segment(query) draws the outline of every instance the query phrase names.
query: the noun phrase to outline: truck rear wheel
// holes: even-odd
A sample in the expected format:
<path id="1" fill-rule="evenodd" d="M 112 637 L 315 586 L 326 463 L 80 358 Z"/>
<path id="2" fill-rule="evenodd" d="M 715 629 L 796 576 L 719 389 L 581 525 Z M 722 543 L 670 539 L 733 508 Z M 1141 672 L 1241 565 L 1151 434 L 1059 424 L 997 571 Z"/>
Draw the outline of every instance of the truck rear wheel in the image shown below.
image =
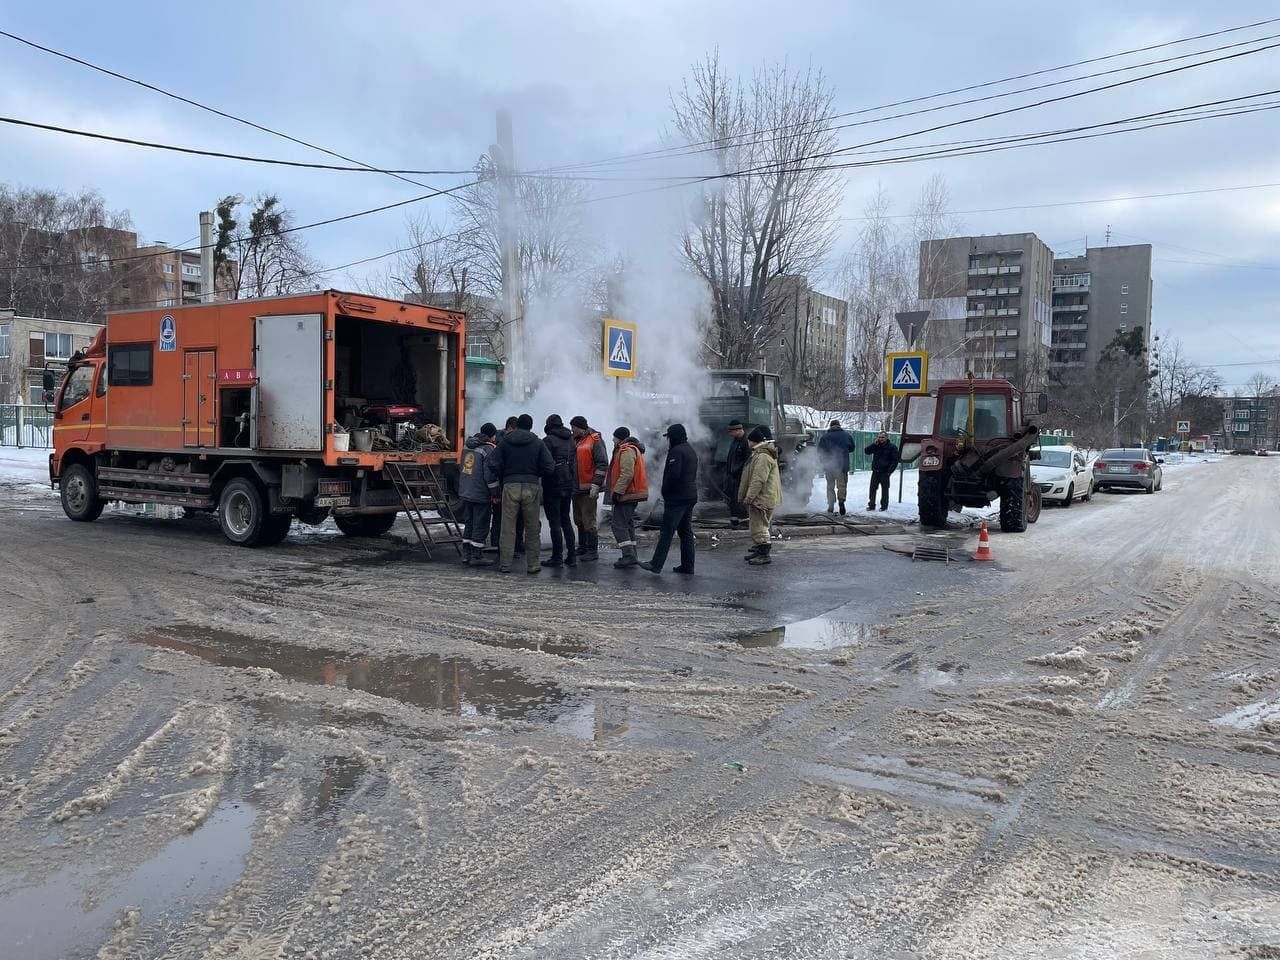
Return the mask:
<path id="1" fill-rule="evenodd" d="M 1006 480 L 1001 491 L 999 513 L 1001 532 L 1024 532 L 1027 528 L 1027 494 L 1023 476 Z"/>
<path id="2" fill-rule="evenodd" d="M 354 537 L 379 537 L 388 533 L 394 524 L 397 514 L 392 513 L 357 515 L 335 516 L 335 523 L 344 535 Z"/>
<path id="3" fill-rule="evenodd" d="M 944 478 L 942 472 L 920 472 L 918 483 L 918 506 L 920 525 L 927 527 L 942 528 L 946 526 L 947 505 L 944 494 Z"/>
<path id="4" fill-rule="evenodd" d="M 251 480 L 238 477 L 229 481 L 223 489 L 218 503 L 217 514 L 220 527 L 227 540 L 238 545 L 252 547 L 265 543 L 266 534 L 272 532 L 271 521 L 261 489 Z"/>
<path id="5" fill-rule="evenodd" d="M 102 513 L 105 503 L 98 495 L 98 488 L 95 476 L 88 466 L 76 462 L 63 471 L 60 481 L 61 502 L 65 513 L 72 521 L 89 522 L 96 520 Z"/>

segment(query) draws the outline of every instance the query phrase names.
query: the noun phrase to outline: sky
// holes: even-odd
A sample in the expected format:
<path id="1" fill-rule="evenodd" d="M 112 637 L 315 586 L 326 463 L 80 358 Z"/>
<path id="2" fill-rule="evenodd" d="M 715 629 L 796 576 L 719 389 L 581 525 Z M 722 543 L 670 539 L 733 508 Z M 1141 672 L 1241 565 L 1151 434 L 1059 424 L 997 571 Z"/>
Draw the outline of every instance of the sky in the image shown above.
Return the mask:
<path id="1" fill-rule="evenodd" d="M 1280 16 L 1275 2 L 1194 3 L 1177 0 L 1048 4 L 1029 3 L 711 2 L 568 0 L 559 3 L 287 2 L 200 5 L 144 2 L 35 4 L 1 0 L 0 28 L 374 165 L 420 169 L 469 170 L 493 140 L 496 109 L 513 112 L 517 166 L 527 169 L 603 158 L 659 147 L 670 128 L 670 95 L 693 64 L 715 49 L 730 72 L 746 76 L 766 63 L 820 68 L 833 87 L 838 111 L 853 111 Z M 1192 360 L 1219 366 L 1228 391 L 1260 370 L 1280 380 L 1280 186 L 1141 200 L 1111 198 L 1280 183 L 1280 112 L 1264 112 L 1064 144 L 846 172 L 833 262 L 855 241 L 867 200 L 882 187 L 904 215 L 924 182 L 936 172 L 945 175 L 964 234 L 1035 232 L 1061 256 L 1110 242 L 1154 244 L 1154 332 L 1181 339 Z M 100 190 L 112 208 L 127 210 L 143 238 L 181 244 L 198 234 L 197 214 L 225 194 L 274 192 L 305 222 L 421 195 L 424 189 L 384 175 L 275 168 L 218 159 L 181 156 L 0 125 L 1 179 L 17 186 Z M 0 115 L 142 139 L 267 157 L 332 162 L 323 155 L 0 37 Z M 1280 48 L 913 138 L 908 143 L 1017 134 L 1109 120 L 1280 88 Z M 381 253 L 404 244 L 405 210 L 396 210 L 306 232 L 311 254 L 327 266 Z M 858 116 L 878 122 L 839 132 L 842 145 L 862 142 L 1187 63 L 1183 61 L 923 116 L 885 120 L 886 110 Z M 1256 38 L 1280 38 L 1280 23 L 979 91 L 998 91 Z M 601 201 L 594 215 L 621 230 L 644 219 L 645 207 L 686 203 L 692 188 L 680 187 L 629 200 Z M 448 224 L 448 202 L 437 198 L 413 206 Z M 461 176 L 418 177 L 436 187 L 457 184 Z"/>

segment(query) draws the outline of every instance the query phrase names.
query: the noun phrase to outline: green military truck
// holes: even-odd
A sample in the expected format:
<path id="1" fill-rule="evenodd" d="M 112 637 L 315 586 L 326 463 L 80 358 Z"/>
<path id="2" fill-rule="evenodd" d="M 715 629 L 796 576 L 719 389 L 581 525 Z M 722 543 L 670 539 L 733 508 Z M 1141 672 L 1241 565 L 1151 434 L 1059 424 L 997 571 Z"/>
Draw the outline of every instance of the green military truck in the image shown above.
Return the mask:
<path id="1" fill-rule="evenodd" d="M 710 387 L 700 402 L 699 417 L 709 436 L 698 451 L 704 468 L 700 472 L 701 498 L 705 500 L 725 500 L 727 495 L 726 463 L 729 444 L 727 425 L 734 420 L 741 420 L 748 433 L 755 426 L 769 427 L 778 450 L 781 476 L 785 492 L 804 491 L 812 481 L 812 473 L 800 468 L 800 455 L 811 439 L 800 420 L 786 415 L 780 375 L 746 369 L 708 371 Z"/>

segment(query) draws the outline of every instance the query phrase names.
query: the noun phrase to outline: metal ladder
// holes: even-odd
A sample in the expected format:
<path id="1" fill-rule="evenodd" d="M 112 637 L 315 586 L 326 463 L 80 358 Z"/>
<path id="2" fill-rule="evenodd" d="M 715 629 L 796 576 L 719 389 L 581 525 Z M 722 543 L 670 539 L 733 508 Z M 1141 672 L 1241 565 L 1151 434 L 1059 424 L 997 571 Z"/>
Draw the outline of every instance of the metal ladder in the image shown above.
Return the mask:
<path id="1" fill-rule="evenodd" d="M 432 559 L 432 548 L 450 544 L 461 557 L 461 530 L 433 465 L 393 461 L 384 463 L 384 471 L 399 494 L 404 510 L 425 553 L 428 560 Z M 426 511 L 433 511 L 436 516 L 428 516 Z"/>

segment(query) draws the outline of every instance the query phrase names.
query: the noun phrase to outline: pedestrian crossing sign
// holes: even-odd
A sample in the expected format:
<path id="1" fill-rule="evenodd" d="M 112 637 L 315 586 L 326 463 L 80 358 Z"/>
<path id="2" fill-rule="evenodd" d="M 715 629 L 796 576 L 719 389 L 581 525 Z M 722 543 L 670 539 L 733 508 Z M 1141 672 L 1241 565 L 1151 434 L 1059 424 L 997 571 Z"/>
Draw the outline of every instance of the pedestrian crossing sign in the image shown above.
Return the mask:
<path id="1" fill-rule="evenodd" d="M 608 376 L 632 378 L 636 377 L 636 324 L 605 317 L 603 333 L 603 373 Z"/>
<path id="2" fill-rule="evenodd" d="M 914 351 L 887 354 L 887 368 L 886 393 L 891 396 L 928 393 L 927 375 L 928 356 L 926 351 Z"/>

